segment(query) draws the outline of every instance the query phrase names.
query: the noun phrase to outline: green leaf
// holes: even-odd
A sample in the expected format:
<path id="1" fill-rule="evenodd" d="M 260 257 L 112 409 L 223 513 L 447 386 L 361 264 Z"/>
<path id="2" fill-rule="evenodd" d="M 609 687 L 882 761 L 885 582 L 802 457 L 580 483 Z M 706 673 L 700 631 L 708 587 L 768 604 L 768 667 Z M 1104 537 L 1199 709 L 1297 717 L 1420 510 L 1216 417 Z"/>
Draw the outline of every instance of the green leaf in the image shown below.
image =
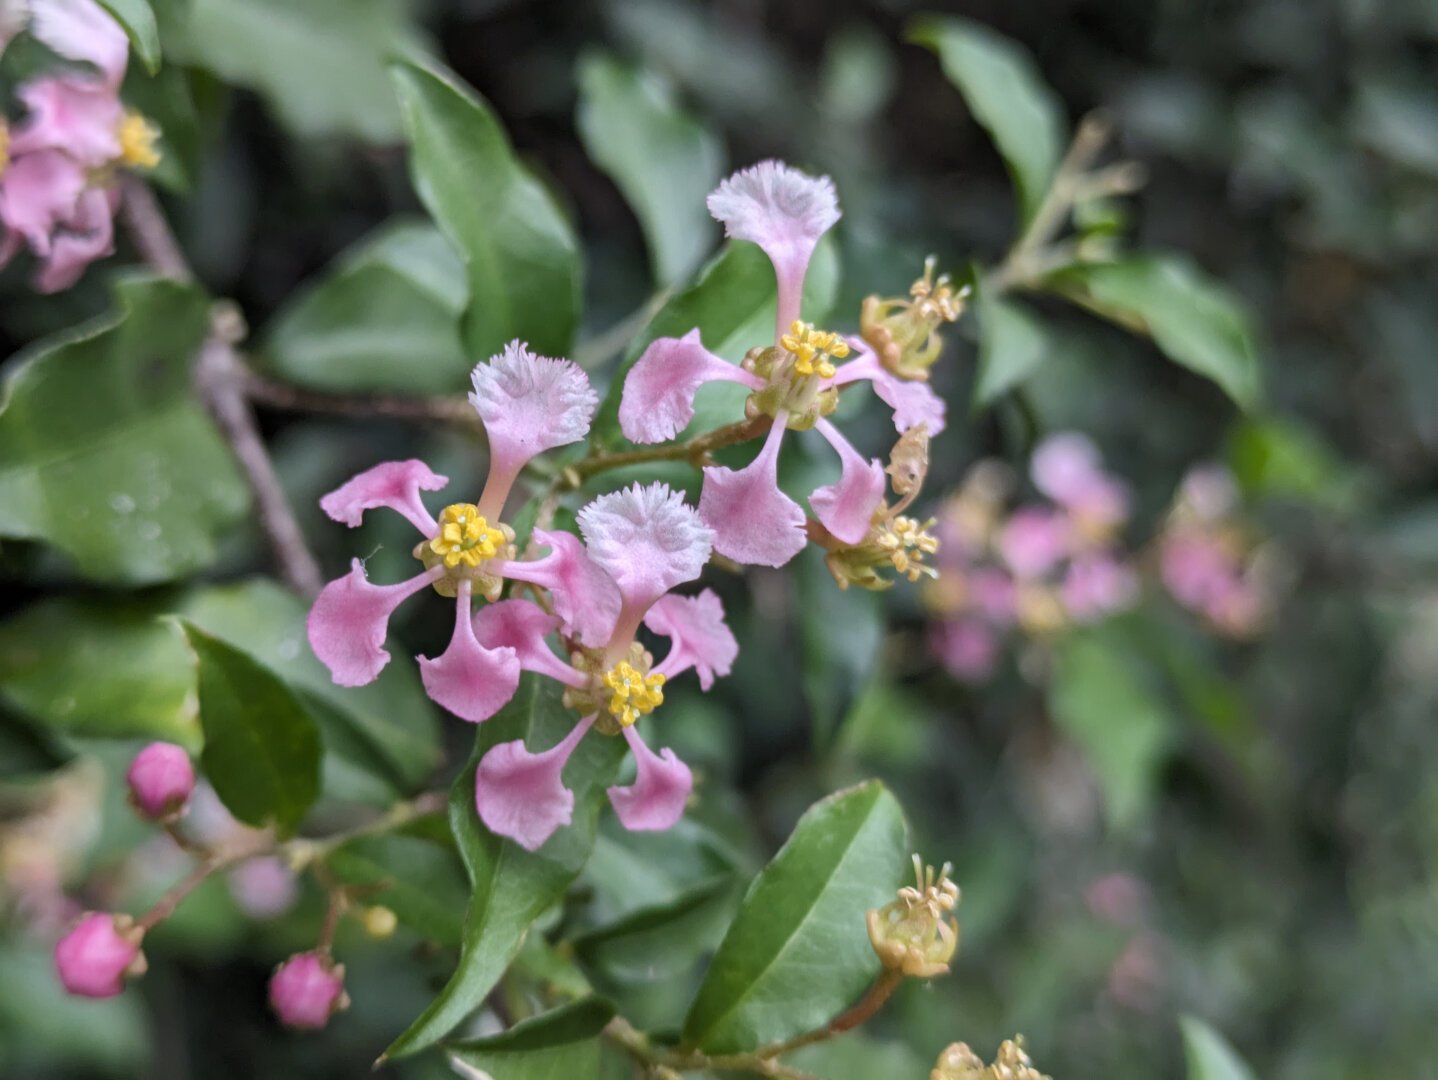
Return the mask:
<path id="1" fill-rule="evenodd" d="M 679 280 L 693 270 L 711 244 L 715 229 L 705 207 L 705 196 L 719 183 L 723 164 L 723 150 L 717 135 L 679 107 L 671 87 L 653 74 L 624 64 L 608 54 L 596 53 L 582 58 L 579 69 L 578 130 L 590 157 L 615 182 L 641 221 L 657 282 L 664 284 Z"/>
<path id="2" fill-rule="evenodd" d="M 537 352 L 558 356 L 568 352 L 577 322 L 580 302 L 581 264 L 577 238 L 547 189 L 519 162 L 499 122 L 487 104 L 449 73 L 405 62 L 391 67 L 411 148 L 411 173 L 421 201 L 464 260 L 469 282 L 469 307 L 464 329 L 465 345 L 470 357 L 487 357 L 517 337 Z"/>
<path id="3" fill-rule="evenodd" d="M 585 998 L 524 1021 L 498 1035 L 454 1044 L 449 1048 L 456 1059 L 486 1075 L 511 1080 L 571 1080 L 599 1075 L 599 1035 L 615 1014 L 613 1006 L 597 998 Z"/>
<path id="4" fill-rule="evenodd" d="M 1242 409 L 1254 408 L 1261 398 L 1261 366 L 1250 316 L 1241 301 L 1222 284 L 1208 277 L 1185 256 L 1168 254 L 1125 257 L 1115 262 L 1078 264 L 1051 277 L 1050 284 L 1073 301 L 1135 332 L 1148 335 L 1171 360 L 1217 383 Z"/>
<path id="5" fill-rule="evenodd" d="M 1057 725 L 1079 745 L 1098 777 L 1112 825 L 1119 829 L 1130 829 L 1141 821 L 1153 795 L 1158 771 L 1169 750 L 1175 724 L 1165 703 L 1146 685 L 1118 641 L 1097 631 L 1074 635 L 1060 650 L 1050 694 L 1050 708 Z"/>
<path id="6" fill-rule="evenodd" d="M 1026 380 L 1048 359 L 1054 350 L 1053 336 L 1044 320 L 1026 305 L 982 289 L 976 304 L 979 320 L 979 369 L 973 393 L 974 407 L 985 407 Z"/>
<path id="7" fill-rule="evenodd" d="M 674 897 L 639 909 L 610 926 L 574 937 L 573 945 L 586 962 L 604 971 L 609 977 L 634 982 L 663 980 L 685 973 L 701 955 L 717 946 L 728 924 L 737 892 L 734 876 L 723 873 L 691 887 Z"/>
<path id="8" fill-rule="evenodd" d="M 453 848 L 414 835 L 392 834 L 359 838 L 345 844 L 326 857 L 326 866 L 341 882 L 351 885 L 367 887 L 362 894 L 363 903 L 391 908 L 401 923 L 427 939 L 445 946 L 458 946 L 462 936 L 462 911 L 468 899 L 468 884 Z"/>
<path id="9" fill-rule="evenodd" d="M 827 568 L 821 550 L 810 544 L 796 562 L 803 686 L 812 716 L 816 743 L 826 745 L 874 675 L 885 632 L 883 602 L 878 593 L 860 588 L 840 589 Z"/>
<path id="10" fill-rule="evenodd" d="M 463 266 L 444 236 L 429 223 L 389 223 L 343 254 L 325 276 L 284 307 L 269 324 L 262 349 L 265 366 L 287 380 L 326 391 L 437 394 L 464 389 L 473 364 L 460 338 L 460 321 L 468 301 Z"/>
<path id="11" fill-rule="evenodd" d="M 947 78 L 959 89 L 972 115 L 988 132 L 1006 162 L 1018 190 L 1023 222 L 1030 221 L 1050 188 L 1062 155 L 1067 132 L 1062 102 L 1043 79 L 1030 54 L 1022 46 L 979 23 L 964 18 L 931 16 L 918 19 L 911 29 L 910 39 L 935 51 Z"/>
<path id="12" fill-rule="evenodd" d="M 808 809 L 782 849 L 752 884 L 699 989 L 684 1026 L 684 1043 L 715 1054 L 749 1051 L 822 1026 L 859 997 L 881 968 L 867 937 L 865 912 L 891 900 L 908 860 L 907 827 L 899 804 L 880 782 L 871 781 L 829 796 Z"/>
<path id="13" fill-rule="evenodd" d="M 1288 498 L 1340 510 L 1351 508 L 1360 493 L 1360 479 L 1353 467 L 1349 465 L 1315 432 L 1297 421 L 1287 418 L 1252 418 L 1238 425 L 1228 440 L 1227 456 L 1236 478 L 1249 499 Z"/>
<path id="14" fill-rule="evenodd" d="M 572 729 L 578 718 L 561 704 L 562 689 L 558 684 L 527 673 L 510 705 L 479 727 L 474 753 L 451 791 L 450 819 L 473 889 L 465 922 L 459 967 L 434 1002 L 386 1051 L 386 1058 L 416 1053 L 440 1041 L 482 1003 L 517 953 L 532 923 L 560 898 L 582 868 L 593 846 L 597 816 L 626 749 L 623 739 L 590 734 L 583 739 L 566 768 L 564 779 L 575 797 L 573 822 L 556 833 L 538 852 L 529 852 L 512 841 L 492 835 L 478 818 L 474 797 L 475 769 L 482 755 L 497 744 L 523 738 L 531 750 L 553 746 Z"/>
<path id="15" fill-rule="evenodd" d="M 295 134 L 303 137 L 347 135 L 375 143 L 393 143 L 401 135 L 400 114 L 385 78 L 385 66 L 393 55 L 415 50 L 418 39 L 405 5 L 389 0 L 250 0 L 189 0 L 177 8 L 173 44 L 167 20 L 166 48 L 180 59 L 210 71 L 224 82 L 257 92 Z"/>
<path id="16" fill-rule="evenodd" d="M 205 773 L 228 810 L 240 821 L 256 826 L 274 825 L 282 834 L 292 833 L 319 793 L 321 741 L 313 719 L 284 682 L 247 654 L 187 622 L 180 623 L 198 662 L 198 702 L 205 743 L 200 759 Z"/>
<path id="17" fill-rule="evenodd" d="M 73 559 L 82 574 L 102 582 L 133 585 L 160 582 L 183 576 L 215 561 L 218 543 L 243 516 L 249 497 L 226 446 L 189 390 L 191 360 L 208 330 L 208 300 L 198 288 L 164 280 L 129 278 L 116 287 L 120 312 L 40 343 L 12 368 L 0 394 L 0 536 L 47 541 Z"/>
<path id="18" fill-rule="evenodd" d="M 158 71 L 161 63 L 161 50 L 159 33 L 154 13 L 147 0 L 99 0 L 122 27 L 146 69 L 152 74 Z"/>
<path id="19" fill-rule="evenodd" d="M 1186 1056 L 1188 1080 L 1255 1080 L 1255 1075 L 1226 1040 L 1210 1025 L 1194 1016 L 1185 1016 L 1181 1020 Z"/>
<path id="20" fill-rule="evenodd" d="M 594 423 L 593 439 L 602 446 L 624 443 L 617 419 L 625 377 L 649 343 L 661 337 L 679 337 L 698 327 L 706 348 L 737 363 L 749 348 L 773 342 L 777 286 L 772 266 L 760 248 L 746 241 L 728 242 L 688 287 L 669 300 L 637 337 L 617 369 Z M 820 322 L 834 303 L 838 289 L 839 261 L 831 239 L 825 238 L 817 248 L 805 281 L 804 308 L 807 319 Z M 748 390 L 727 386 L 702 388 L 691 430 L 700 430 L 743 418 L 741 403 Z M 736 390 L 738 400 L 724 399 L 734 406 L 719 416 L 706 416 L 703 401 L 707 392 Z"/>

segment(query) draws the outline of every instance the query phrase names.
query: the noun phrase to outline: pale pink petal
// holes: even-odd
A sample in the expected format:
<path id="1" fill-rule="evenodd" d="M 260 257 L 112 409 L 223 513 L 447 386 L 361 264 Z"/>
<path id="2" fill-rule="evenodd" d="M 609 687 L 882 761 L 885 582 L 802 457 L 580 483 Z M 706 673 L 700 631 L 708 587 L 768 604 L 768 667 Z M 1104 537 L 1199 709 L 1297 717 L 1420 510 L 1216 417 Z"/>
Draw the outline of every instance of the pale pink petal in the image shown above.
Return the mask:
<path id="1" fill-rule="evenodd" d="M 1103 470 L 1100 451 L 1087 436 L 1067 431 L 1048 437 L 1035 449 L 1030 466 L 1031 476 L 1038 490 L 1079 517 L 1098 525 L 1111 527 L 1122 523 L 1128 517 L 1129 499 L 1127 487 Z"/>
<path id="2" fill-rule="evenodd" d="M 1185 476 L 1180 487 L 1180 500 L 1201 520 L 1210 522 L 1218 520 L 1234 511 L 1239 503 L 1239 492 L 1232 473 L 1224 466 L 1212 463 L 1195 466 Z"/>
<path id="3" fill-rule="evenodd" d="M 644 624 L 655 633 L 669 637 L 672 643 L 669 653 L 653 670 L 671 679 L 691 667 L 695 669 L 702 689 L 709 691 L 716 675 L 727 676 L 738 653 L 737 641 L 726 623 L 722 602 L 712 590 L 706 589 L 694 596 L 666 595 L 653 605 L 645 616 Z"/>
<path id="4" fill-rule="evenodd" d="M 63 222 L 75 217 L 78 202 L 87 182 L 84 169 L 65 154 L 54 151 L 42 151 L 18 157 L 6 168 L 0 188 L 0 221 L 24 237 L 33 252 L 43 258 L 50 252 L 52 234 Z"/>
<path id="5" fill-rule="evenodd" d="M 507 647 L 514 651 L 523 670 L 538 672 L 563 683 L 578 686 L 585 685 L 585 677 L 556 655 L 546 641 L 546 637 L 560 628 L 561 620 L 530 600 L 512 599 L 482 606 L 474 617 L 473 624 L 475 636 L 483 647 L 491 649 Z"/>
<path id="6" fill-rule="evenodd" d="M 373 681 L 391 658 L 383 647 L 390 615 L 405 599 L 429 585 L 444 572 L 442 567 L 426 571 L 403 583 L 385 586 L 372 584 L 366 579 L 363 562 L 354 558 L 350 574 L 328 583 L 316 599 L 307 618 L 308 637 L 314 653 L 329 669 L 335 683 L 344 686 L 360 686 Z"/>
<path id="7" fill-rule="evenodd" d="M 103 189 L 89 189 L 80 196 L 74 213 L 53 236 L 49 254 L 42 261 L 35 282 L 37 290 L 43 293 L 53 293 L 68 288 L 76 282 L 92 262 L 113 253 L 113 206 L 111 194 Z"/>
<path id="8" fill-rule="evenodd" d="M 974 608 L 990 622 L 998 626 L 1007 626 L 1013 624 L 1017 611 L 1017 589 L 1013 579 L 1006 571 L 995 568 L 982 568 L 973 572 L 966 583 Z"/>
<path id="9" fill-rule="evenodd" d="M 819 520 L 832 535 L 847 544 L 858 544 L 867 535 L 875 512 L 883 501 L 886 488 L 886 475 L 880 461 L 865 459 L 829 421 L 820 419 L 815 427 L 839 454 L 842 462 L 842 476 L 836 484 L 823 486 L 812 491 L 809 501 Z"/>
<path id="10" fill-rule="evenodd" d="M 518 686 L 521 668 L 515 649 L 508 647 L 486 648 L 476 638 L 470 615 L 471 582 L 462 580 L 457 591 L 455 625 L 450 644 L 439 658 L 418 657 L 422 681 L 429 697 L 461 719 L 476 723 L 481 722 L 492 716 L 512 698 Z"/>
<path id="11" fill-rule="evenodd" d="M 1064 515 L 1045 507 L 1024 507 L 1014 512 L 1001 530 L 998 540 L 999 553 L 1009 568 L 1019 578 L 1030 579 L 1042 576 L 1054 567 L 1069 551 L 1070 524 Z"/>
<path id="12" fill-rule="evenodd" d="M 125 111 L 114 90 L 92 80 L 67 75 L 30 80 L 16 91 L 28 110 L 25 118 L 13 131 L 9 152 L 16 157 L 44 150 L 61 150 L 84 167 L 97 168 L 108 166 L 119 158 L 122 151 L 119 134 Z"/>
<path id="13" fill-rule="evenodd" d="M 774 265 L 778 284 L 778 330 L 782 334 L 800 314 L 804 275 L 818 241 L 841 217 L 834 185 L 828 177 L 811 177 L 779 161 L 767 160 L 731 175 L 707 197 L 709 213 L 724 224 L 727 237 L 751 241 L 763 249 Z"/>
<path id="14" fill-rule="evenodd" d="M 486 363 L 477 364 L 472 374 L 473 393 L 468 396 L 486 429 L 490 450 L 490 473 L 478 507 L 492 521 L 500 516 L 512 482 L 527 462 L 543 451 L 578 441 L 586 436 L 599 401 L 584 371 L 568 360 L 545 357 L 533 353 L 516 339 Z"/>
<path id="15" fill-rule="evenodd" d="M 598 497 L 579 512 L 578 521 L 591 557 L 617 584 L 626 606 L 642 615 L 643 610 L 676 585 L 696 579 L 710 556 L 715 534 L 683 500 L 682 494 L 671 491 L 666 484 L 657 483 L 646 486 L 636 485 Z"/>
<path id="16" fill-rule="evenodd" d="M 360 525 L 365 511 L 384 506 L 401 514 L 426 536 L 433 537 L 438 533 L 438 525 L 424 505 L 419 493 L 423 491 L 439 491 L 448 484 L 448 478 L 435 474 L 421 461 L 410 459 L 379 464 L 357 475 L 321 499 L 320 506 L 329 517 L 352 528 Z"/>
<path id="17" fill-rule="evenodd" d="M 836 374 L 826 385 L 836 387 L 862 380 L 870 381 L 877 396 L 893 409 L 893 422 L 896 429 L 901 434 L 924 423 L 932 437 L 941 433 L 946 425 L 946 404 L 927 382 L 902 379 L 883 367 L 870 347 L 859 338 L 849 337 L 848 342 L 857 355 L 854 359 L 840 366 Z"/>
<path id="18" fill-rule="evenodd" d="M 1062 601 L 1069 616 L 1076 622 L 1083 623 L 1092 622 L 1131 606 L 1137 597 L 1138 583 L 1132 569 L 1108 555 L 1096 554 L 1078 557 L 1069 565 L 1061 590 Z"/>
<path id="19" fill-rule="evenodd" d="M 628 787 L 614 786 L 608 788 L 609 798 L 622 824 L 631 831 L 663 831 L 673 826 L 682 815 L 693 786 L 691 770 L 668 747 L 655 754 L 645 743 L 632 724 L 621 729 L 634 755 L 637 771 L 634 783 Z"/>
<path id="20" fill-rule="evenodd" d="M 574 796 L 562 783 L 564 765 L 595 719 L 592 715 L 578 723 L 568 736 L 553 748 L 537 753 L 526 750 L 522 739 L 500 744 L 489 750 L 479 763 L 476 774 L 476 807 L 479 817 L 492 832 L 512 839 L 531 852 L 537 850 L 561 827 L 569 824 L 572 819 Z"/>
<path id="21" fill-rule="evenodd" d="M 1237 573 L 1235 562 L 1223 544 L 1214 536 L 1201 532 L 1177 532 L 1164 537 L 1160 553 L 1160 574 L 1166 588 L 1179 602 L 1188 607 L 1201 608 L 1226 592 Z"/>
<path id="22" fill-rule="evenodd" d="M 994 630 L 977 620 L 961 620 L 939 625 L 936 629 L 934 645 L 939 658 L 953 677 L 966 682 L 979 682 L 988 679 L 995 670 L 999 654 L 999 640 Z"/>
<path id="23" fill-rule="evenodd" d="M 128 58 L 128 39 L 119 24 L 94 0 L 40 0 L 32 5 L 33 19 L 30 29 L 34 36 L 62 57 L 92 64 L 100 71 L 109 86 L 117 89 L 124 75 Z"/>
<path id="24" fill-rule="evenodd" d="M 538 585 L 550 590 L 555 609 L 567 629 L 586 645 L 597 647 L 606 643 L 619 615 L 621 603 L 620 591 L 613 578 L 592 558 L 578 538 L 568 532 L 534 529 L 533 538 L 550 549 L 549 554 L 537 560 L 511 561 L 494 565 L 494 571 L 505 577 Z"/>
<path id="25" fill-rule="evenodd" d="M 777 479 L 777 458 L 788 415 L 782 411 L 773 423 L 760 454 L 746 467 L 738 471 L 716 466 L 704 469 L 704 480 L 698 514 L 714 531 L 714 549 L 738 562 L 778 567 L 792 559 L 806 544 L 805 516 L 801 507 L 779 489 Z"/>
<path id="26" fill-rule="evenodd" d="M 760 390 L 764 383 L 756 376 L 708 351 L 702 344 L 699 331 L 695 328 L 682 338 L 660 338 L 651 343 L 626 376 L 619 412 L 621 429 L 627 438 L 636 443 L 658 443 L 674 437 L 694 418 L 694 395 L 702 384 L 713 381 L 732 381 Z"/>

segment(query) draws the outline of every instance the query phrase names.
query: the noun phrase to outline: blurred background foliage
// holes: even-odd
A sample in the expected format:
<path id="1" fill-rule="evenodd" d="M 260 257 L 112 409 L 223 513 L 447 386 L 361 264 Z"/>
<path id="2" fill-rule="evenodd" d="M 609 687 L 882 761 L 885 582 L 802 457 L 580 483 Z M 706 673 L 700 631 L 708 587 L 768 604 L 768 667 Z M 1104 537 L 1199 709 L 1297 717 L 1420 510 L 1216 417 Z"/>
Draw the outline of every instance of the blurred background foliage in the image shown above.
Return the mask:
<path id="1" fill-rule="evenodd" d="M 167 0 L 157 4 L 169 64 L 154 78 L 133 70 L 129 94 L 164 121 L 170 209 L 204 284 L 243 306 L 259 366 L 316 390 L 459 391 L 487 326 L 460 318 L 474 282 L 430 224 L 407 176 L 400 107 L 384 65 L 396 52 L 436 54 L 481 94 L 510 138 L 529 204 L 554 207 L 553 236 L 578 235 L 588 265 L 581 284 L 558 275 L 525 332 L 563 342 L 578 318 L 578 360 L 617 353 L 643 324 L 654 288 L 683 282 L 719 240 L 698 199 L 726 170 L 772 155 L 835 178 L 846 214 L 825 272 L 837 324 L 852 325 L 864 295 L 902 293 L 930 252 L 948 269 L 997 262 L 1013 239 L 1018 206 L 1004 163 L 928 49 L 904 42 L 913 15 L 939 9 L 969 17 L 1023 45 L 1071 121 L 1102 109 L 1121 157 L 1145 164 L 1148 185 L 1120 208 L 1133 248 L 1183 251 L 1255 313 L 1264 365 L 1262 402 L 1242 416 L 1215 385 L 1163 360 L 1154 345 L 1047 296 L 1031 304 L 1041 347 L 985 409 L 971 409 L 978 367 L 974 318 L 966 316 L 935 375 L 952 420 L 933 447 L 932 500 L 986 455 L 1023 465 L 1041 434 L 1071 428 L 1089 433 L 1138 495 L 1134 538 L 1150 536 L 1186 467 L 1213 458 L 1231 465 L 1252 513 L 1283 554 L 1285 591 L 1271 627 L 1256 642 L 1216 643 L 1149 606 L 1067 646 L 1050 676 L 1013 663 L 990 685 L 960 688 L 930 658 L 918 590 L 838 593 L 813 551 L 787 573 L 718 581 L 741 643 L 741 662 L 710 696 L 674 692 L 670 741 L 705 774 L 703 810 L 668 838 L 603 831 L 561 936 L 586 975 L 638 1024 L 673 1027 L 745 881 L 812 800 L 842 784 L 878 775 L 900 796 L 925 857 L 956 862 L 964 943 L 949 979 L 905 988 L 879 1022 L 797 1064 L 834 1077 L 924 1076 L 938 1049 L 959 1037 L 984 1050 L 1022 1030 L 1039 1064 L 1063 1080 L 1180 1075 L 1185 1051 L 1178 1016 L 1206 1017 L 1264 1077 L 1316 1080 L 1424 1075 L 1437 1055 L 1438 806 L 1438 638 L 1438 306 L 1438 5 L 1429 0 L 1244 0 L 911 4 L 898 0 L 511 2 L 504 0 Z M 249 923 L 217 882 L 154 942 L 167 957 L 134 992 L 103 1006 L 61 999 L 43 950 L 14 935 L 0 943 L 0 1069 L 13 1076 L 357 1076 L 426 1003 L 450 969 L 457 924 L 465 887 L 452 864 L 410 851 L 432 898 L 425 931 L 400 945 L 343 942 L 354 1006 L 319 1037 L 275 1039 L 262 1002 L 268 968 L 307 939 L 318 896 L 286 918 Z M 142 721 L 184 741 L 195 714 L 163 633 L 102 633 L 141 615 L 132 603 L 77 584 L 71 564 L 23 541 L 0 550 L 7 579 L 0 763 L 17 806 L 33 777 L 83 746 L 113 777 Z M 452 431 L 265 413 L 281 469 L 327 569 L 372 548 L 377 578 L 406 548 L 383 522 L 353 538 L 323 523 L 313 499 L 356 469 L 392 454 L 419 454 L 460 483 L 478 471 L 468 440 Z M 194 497 L 206 513 L 183 567 L 115 569 L 109 580 L 159 584 L 203 564 L 209 581 L 139 601 L 259 648 L 288 684 L 321 695 L 281 595 L 235 600 L 264 555 L 224 484 Z M 445 740 L 457 768 L 470 733 L 430 724 L 410 672 L 391 671 L 369 702 L 341 694 L 328 708 L 368 733 L 351 758 L 383 748 L 398 790 L 410 790 Z M 144 892 L 142 830 L 127 820 L 115 785 L 70 828 L 78 874 L 121 900 Z M 15 267 L 0 276 L 3 352 L 111 306 L 103 272 L 58 297 L 33 297 Z M 574 976 L 536 935 L 521 955 L 512 1008 L 525 1011 L 525 986 Z M 383 804 L 371 770 L 354 768 L 325 789 Z M 81 615 L 23 608 L 57 585 Z M 406 643 L 421 652 L 446 628 L 410 618 Z M 880 416 L 855 417 L 860 445 L 885 445 Z M 38 644 L 60 659 L 38 675 L 15 657 Z M 394 1076 L 448 1075 L 438 1061 L 390 1066 Z M 665 919 L 634 907 L 635 874 Z M 413 740 L 386 733 L 400 710 Z M 97 655 L 116 685 L 91 679 Z"/>

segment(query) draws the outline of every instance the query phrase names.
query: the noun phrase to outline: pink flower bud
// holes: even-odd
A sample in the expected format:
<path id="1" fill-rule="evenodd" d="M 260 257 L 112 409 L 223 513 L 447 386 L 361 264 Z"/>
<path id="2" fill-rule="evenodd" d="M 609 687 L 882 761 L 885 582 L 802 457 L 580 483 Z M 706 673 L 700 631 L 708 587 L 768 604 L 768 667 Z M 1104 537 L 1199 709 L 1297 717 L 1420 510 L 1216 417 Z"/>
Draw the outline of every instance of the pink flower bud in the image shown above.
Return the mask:
<path id="1" fill-rule="evenodd" d="M 185 808 L 195 787 L 195 775 L 188 753 L 182 748 L 171 743 L 155 742 L 143 749 L 132 761 L 127 774 L 132 803 L 141 815 L 150 821 L 159 821 L 178 816 Z"/>
<path id="2" fill-rule="evenodd" d="M 95 998 L 112 997 L 122 992 L 127 977 L 139 977 L 148 967 L 140 947 L 144 932 L 129 916 L 104 913 L 88 913 L 55 947 L 56 970 L 64 987 L 72 995 Z"/>
<path id="3" fill-rule="evenodd" d="M 300 1029 L 322 1029 L 334 1013 L 348 1007 L 349 1001 L 343 986 L 344 965 L 336 965 L 327 957 L 314 952 L 293 955 L 277 969 L 270 982 L 269 991 L 270 1003 L 281 1021 L 288 1026 Z"/>

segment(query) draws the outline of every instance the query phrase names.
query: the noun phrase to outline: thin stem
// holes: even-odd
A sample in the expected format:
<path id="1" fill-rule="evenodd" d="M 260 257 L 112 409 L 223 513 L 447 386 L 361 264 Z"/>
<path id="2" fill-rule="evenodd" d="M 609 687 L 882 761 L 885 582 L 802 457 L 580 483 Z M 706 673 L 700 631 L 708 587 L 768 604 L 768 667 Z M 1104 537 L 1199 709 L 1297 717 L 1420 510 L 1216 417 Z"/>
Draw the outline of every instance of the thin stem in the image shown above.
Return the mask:
<path id="1" fill-rule="evenodd" d="M 304 863 L 323 858 L 339 847 L 356 839 L 398 830 L 425 816 L 442 811 L 447 805 L 449 793 L 441 791 L 425 792 L 410 801 L 397 803 L 380 816 L 364 824 L 334 833 L 320 839 L 298 839 L 289 841 L 281 846 L 294 860 Z"/>
<path id="2" fill-rule="evenodd" d="M 904 979 L 902 971 L 886 968 L 860 1001 L 825 1027 L 796 1037 L 787 1041 L 762 1048 L 756 1052 L 758 1056 L 766 1058 L 776 1057 L 802 1047 L 840 1035 L 866 1022 L 878 1013 Z"/>
<path id="3" fill-rule="evenodd" d="M 162 276 L 180 281 L 192 281 L 194 276 L 152 190 L 142 179 L 128 174 L 122 178 L 122 215 L 127 228 L 144 261 Z"/>
<path id="4" fill-rule="evenodd" d="M 185 898 L 215 873 L 237 863 L 267 853 L 272 843 L 271 838 L 266 837 L 260 842 L 213 853 L 203 860 L 183 879 L 164 894 L 136 923 L 141 929 L 147 931 L 171 915 Z"/>
<path id="5" fill-rule="evenodd" d="M 565 471 L 570 477 L 570 487 L 576 487 L 590 476 L 617 468 L 658 461 L 685 460 L 698 464 L 712 451 L 751 440 L 765 434 L 772 424 L 772 419 L 766 416 L 759 416 L 730 424 L 684 442 L 664 445 L 638 450 L 596 455 L 581 460 Z"/>
<path id="6" fill-rule="evenodd" d="M 390 419 L 453 424 L 462 427 L 482 430 L 477 414 L 465 397 L 445 395 L 424 397 L 378 394 L 342 394 L 308 390 L 261 374 L 246 366 L 241 370 L 242 390 L 251 401 L 277 410 L 311 412 L 366 419 Z"/>

